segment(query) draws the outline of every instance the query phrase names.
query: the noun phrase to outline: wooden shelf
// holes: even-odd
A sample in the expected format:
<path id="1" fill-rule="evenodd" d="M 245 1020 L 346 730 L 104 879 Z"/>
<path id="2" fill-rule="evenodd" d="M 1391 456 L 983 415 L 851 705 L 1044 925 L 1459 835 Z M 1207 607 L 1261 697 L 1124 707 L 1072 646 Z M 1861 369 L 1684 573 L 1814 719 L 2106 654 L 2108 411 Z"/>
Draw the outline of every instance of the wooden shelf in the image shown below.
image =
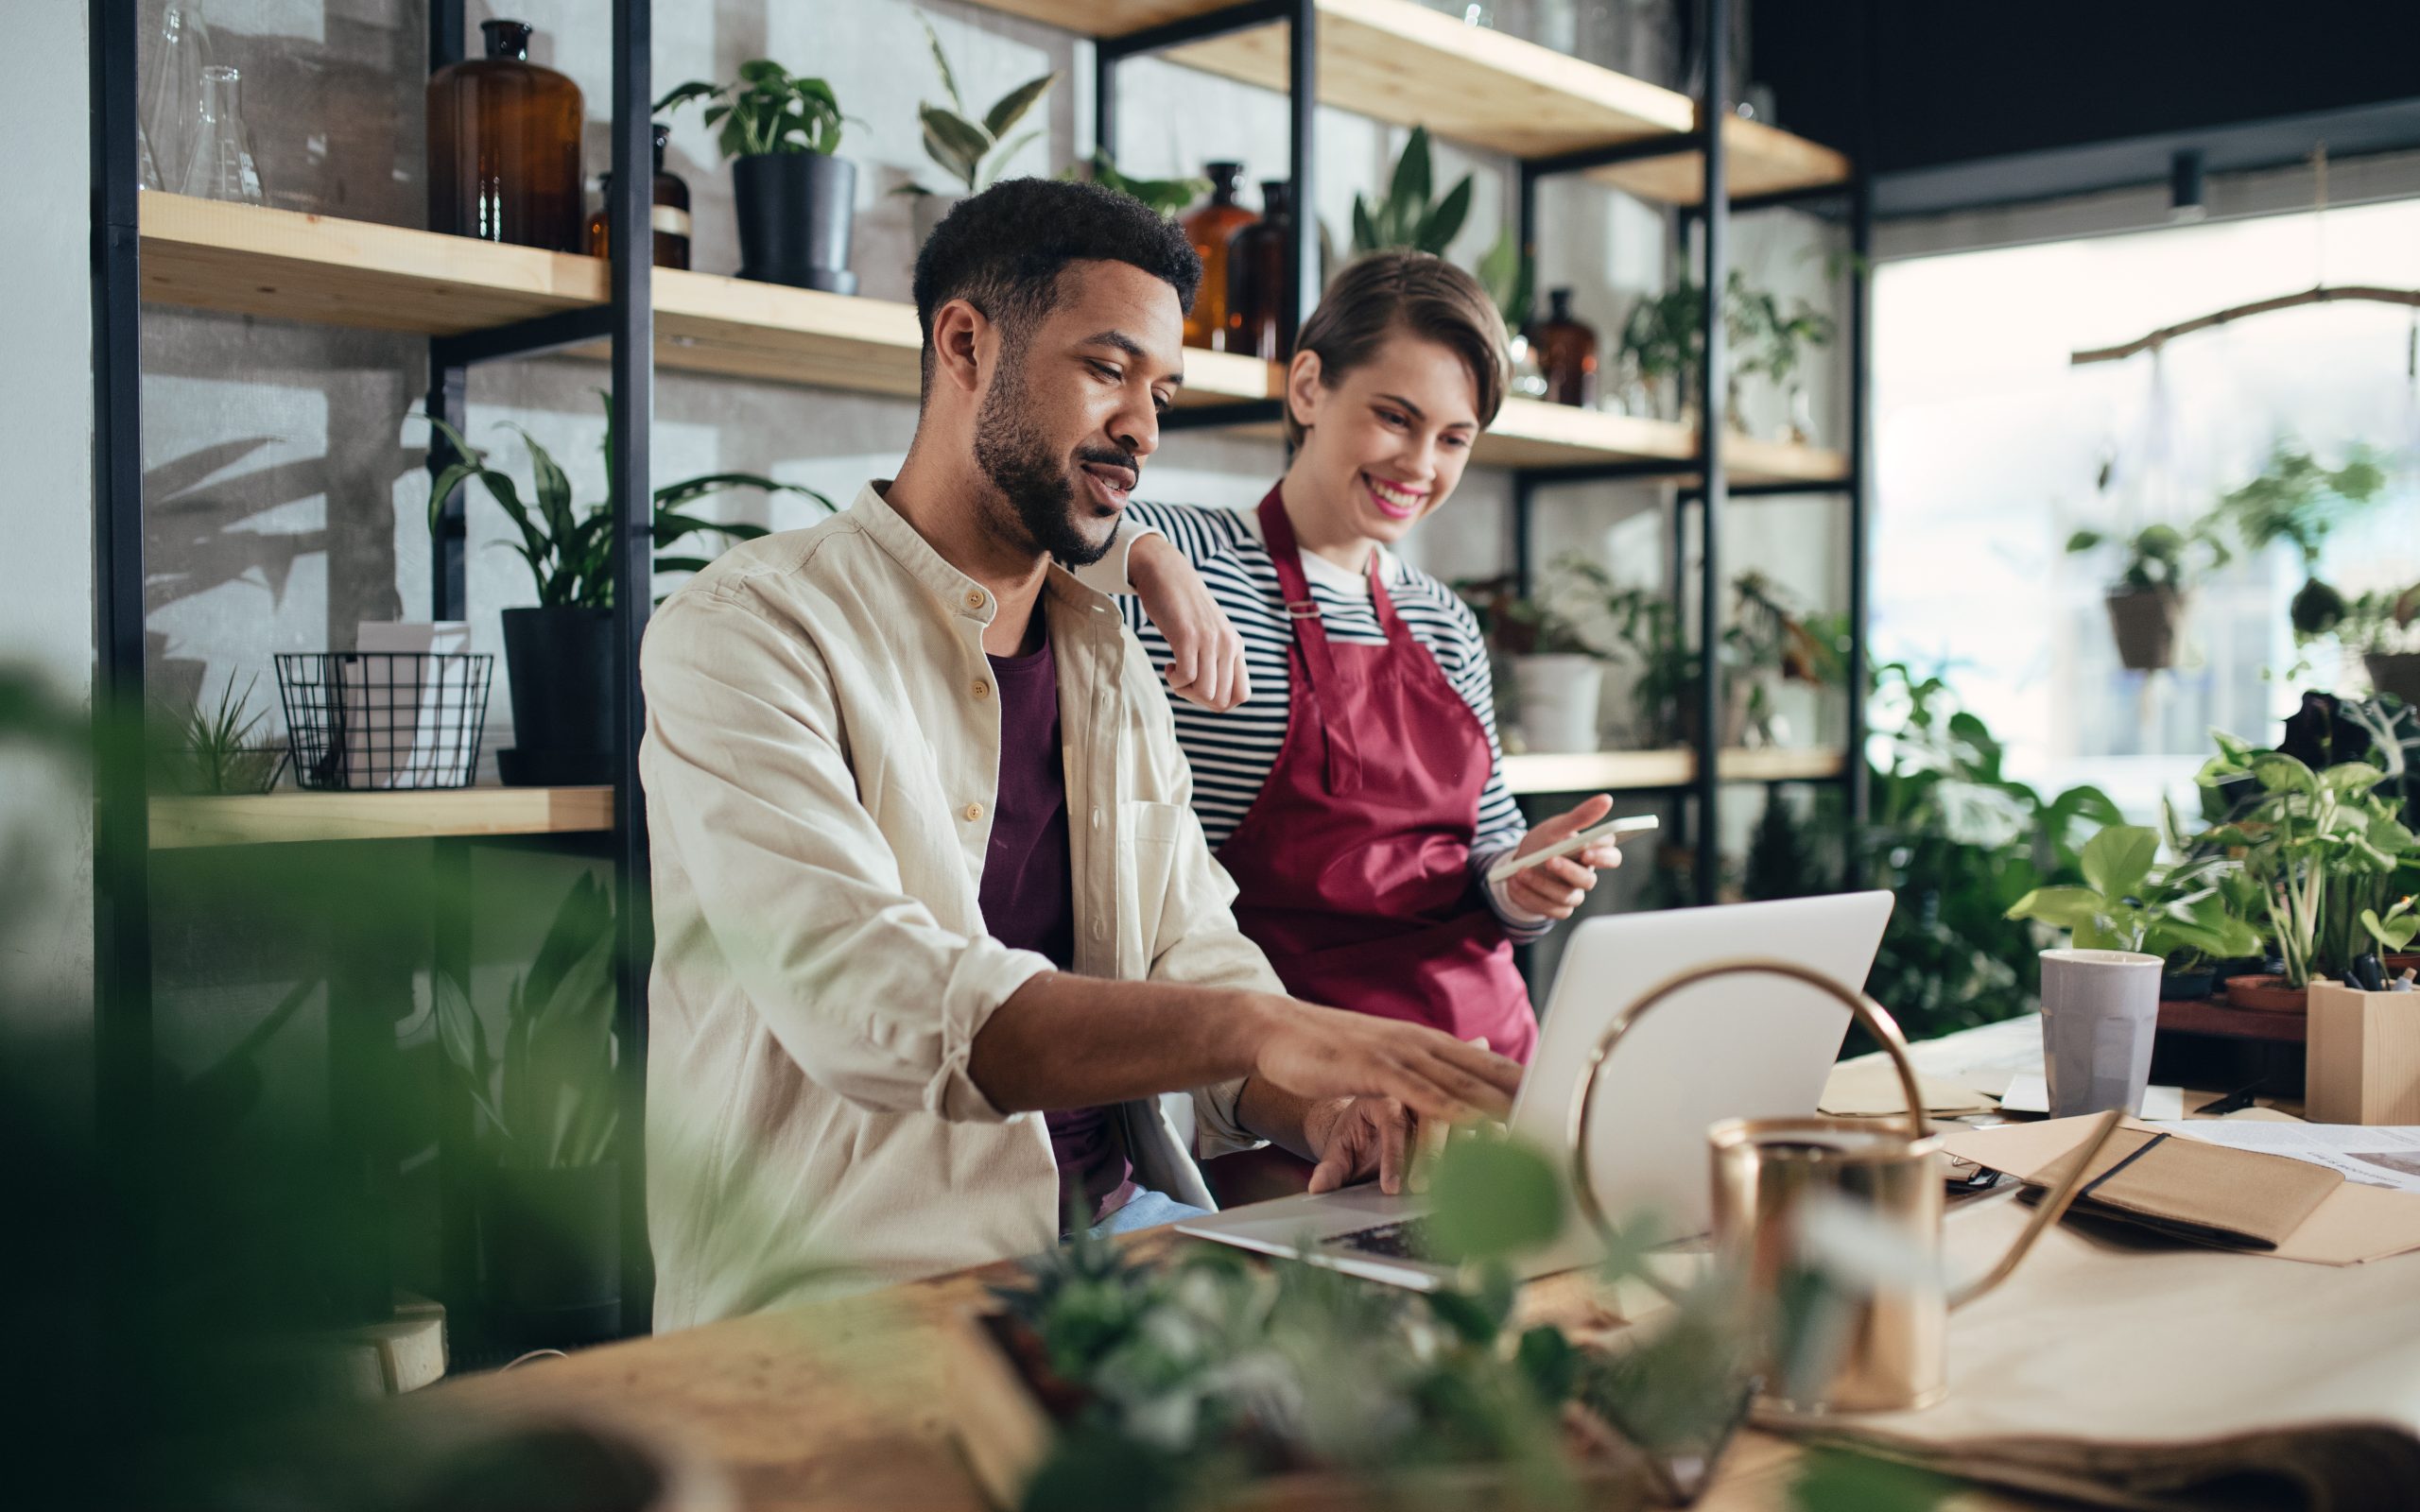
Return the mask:
<path id="1" fill-rule="evenodd" d="M 1508 786 L 1514 794 L 1533 794 L 1663 789 L 1685 786 L 1695 781 L 1695 753 L 1687 748 L 1512 755 L 1503 759 Z M 1838 750 L 1762 747 L 1724 749 L 1718 756 L 1718 771 L 1722 781 L 1743 782 L 1832 780 L 1842 773 L 1845 757 Z"/>
<path id="2" fill-rule="evenodd" d="M 143 296 L 157 303 L 279 319 L 429 335 L 458 335 L 608 301 L 608 268 L 602 260 L 393 227 L 147 192 L 140 200 Z M 657 269 L 653 281 L 660 367 L 867 392 L 912 396 L 918 389 L 919 330 L 912 306 L 691 272 Z M 1240 355 L 1195 352 L 1187 356 L 1186 404 L 1264 399 L 1272 392 L 1270 365 Z M 602 345 L 574 354 L 603 356 Z"/>
<path id="3" fill-rule="evenodd" d="M 268 843 L 593 833 L 612 830 L 614 789 L 609 786 L 490 787 L 389 792 L 283 792 L 253 796 L 156 798 L 150 803 L 151 845 L 156 850 Z"/>
<path id="4" fill-rule="evenodd" d="M 1486 27 L 1473 27 L 1408 0 L 1318 0 L 1319 74 L 1321 102 L 1399 126 L 1424 125 L 1438 135 L 1521 159 L 1547 156 L 1693 129 L 1696 107 L 1690 97 Z M 1836 151 L 1763 124 L 1734 118 L 1723 127 L 1732 193 L 1746 196 L 1845 181 L 1850 164 Z M 1222 9 L 1232 0 L 978 0 L 989 7 L 1091 35 L 1118 36 Z M 1282 93 L 1288 78 L 1288 29 L 1275 24 L 1168 49 L 1167 60 Z M 1679 154 L 1591 170 L 1587 176 L 1645 198 L 1691 204 L 1701 198 L 1702 169 L 1695 154 Z"/>

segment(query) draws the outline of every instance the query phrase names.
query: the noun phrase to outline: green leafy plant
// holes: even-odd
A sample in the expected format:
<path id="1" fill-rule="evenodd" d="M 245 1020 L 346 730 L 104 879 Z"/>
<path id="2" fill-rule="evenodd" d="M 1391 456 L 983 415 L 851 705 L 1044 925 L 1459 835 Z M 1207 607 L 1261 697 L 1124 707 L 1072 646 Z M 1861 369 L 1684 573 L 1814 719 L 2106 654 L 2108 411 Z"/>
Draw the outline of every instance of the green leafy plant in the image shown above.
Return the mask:
<path id="1" fill-rule="evenodd" d="M 521 427 L 509 426 L 525 440 L 533 470 L 532 500 L 526 505 L 512 476 L 487 465 L 485 453 L 472 446 L 454 426 L 432 417 L 431 423 L 452 445 L 456 458 L 432 484 L 429 509 L 431 531 L 438 529 L 443 502 L 462 482 L 476 479 L 510 520 L 522 539 L 511 544 L 533 571 L 541 607 L 610 608 L 614 602 L 614 500 L 580 510 L 574 506 L 571 481 L 547 452 Z M 809 498 L 830 513 L 833 501 L 814 490 L 747 472 L 732 472 L 699 476 L 660 487 L 653 491 L 653 545 L 660 552 L 696 534 L 717 535 L 730 541 L 755 539 L 768 533 L 763 525 L 712 522 L 683 511 L 698 501 L 733 489 L 746 488 Z M 702 571 L 711 558 L 687 555 L 656 557 L 653 567 L 659 572 Z M 610 459 L 613 445 L 610 397 L 599 394 L 606 403 L 609 428 L 601 447 Z"/>
<path id="2" fill-rule="evenodd" d="M 1475 275 L 1501 315 L 1509 332 L 1519 335 L 1530 322 L 1534 301 L 1534 261 L 1519 243 L 1515 228 L 1508 224 L 1477 266 Z"/>
<path id="3" fill-rule="evenodd" d="M 619 1093 L 614 1075 L 614 917 L 610 896 L 594 875 L 583 873 L 559 907 L 531 967 L 508 992 L 501 1052 L 490 1051 L 487 1033 L 462 985 L 444 971 L 436 976 L 436 1021 L 442 1050 L 498 1143 L 501 1163 L 521 1168 L 558 1169 L 595 1165 L 612 1155 L 618 1122 Z"/>
<path id="4" fill-rule="evenodd" d="M 2365 912 L 2385 919 L 2420 872 L 2420 842 L 2401 821 L 2394 802 L 2377 793 L 2387 773 L 2367 762 L 2342 762 L 2319 770 L 2285 752 L 2257 750 L 2237 736 L 2216 733 L 2220 753 L 2204 764 L 2197 779 L 2206 790 L 2242 792 L 2228 802 L 2224 819 L 2200 837 L 2205 845 L 2239 853 L 2244 873 L 2256 885 L 2266 936 L 2290 987 L 2341 976 L 2353 957 L 2366 950 Z"/>
<path id="5" fill-rule="evenodd" d="M 1466 175 L 1440 199 L 1432 199 L 1432 169 L 1429 141 L 1424 127 L 1414 127 L 1395 165 L 1385 196 L 1373 204 L 1357 194 L 1353 211 L 1352 251 L 1357 255 L 1388 249 L 1408 249 L 1441 256 L 1465 223 L 1472 197 L 1472 176 Z"/>
<path id="6" fill-rule="evenodd" d="M 2361 910 L 2360 920 L 2364 931 L 2383 953 L 2399 953 L 2408 949 L 2415 936 L 2420 936 L 2420 914 L 2414 914 L 2414 898 L 2407 895 L 2394 902 L 2383 918 L 2375 907 Z"/>
<path id="7" fill-rule="evenodd" d="M 971 196 L 988 188 L 1016 153 L 1041 133 L 1040 127 L 1010 136 L 1057 81 L 1055 71 L 1026 81 L 994 102 L 978 119 L 965 103 L 937 33 L 921 14 L 918 23 L 923 26 L 948 101 L 946 108 L 926 102 L 918 107 L 925 149 L 931 161 Z M 933 193 L 920 185 L 908 183 L 897 192 L 910 194 Z"/>
<path id="8" fill-rule="evenodd" d="M 2331 470 L 2318 462 L 2309 451 L 2290 442 L 2279 441 L 2260 475 L 2221 498 L 2216 513 L 2256 553 L 2283 541 L 2299 553 L 2307 578 L 2289 608 L 2298 644 L 2330 633 L 2346 611 L 2344 595 L 2317 576 L 2325 541 L 2337 527 L 2376 505 L 2389 479 L 2382 457 L 2366 446 L 2353 446 L 2341 465 Z"/>
<path id="9" fill-rule="evenodd" d="M 840 141 L 844 117 L 833 91 L 823 79 L 792 75 L 770 59 L 755 59 L 740 65 L 736 81 L 723 84 L 693 80 L 675 87 L 655 103 L 654 112 L 661 115 L 697 99 L 714 102 L 704 108 L 703 123 L 711 129 L 718 126 L 717 146 L 726 158 L 804 152 L 835 155 Z"/>
<path id="10" fill-rule="evenodd" d="M 2069 537 L 2065 549 L 2070 555 L 2083 555 L 2115 545 L 2123 553 L 2121 564 L 2110 591 L 2189 593 L 2204 578 L 2229 564 L 2234 556 L 2217 531 L 2216 518 L 2205 518 L 2183 528 L 2165 524 L 2153 524 L 2122 540 L 2097 529 L 2080 528 Z"/>
<path id="11" fill-rule="evenodd" d="M 2037 920 L 2069 931 L 2076 948 L 2149 953 L 2184 964 L 2201 958 L 2224 959 L 2254 954 L 2261 944 L 2260 933 L 2232 912 L 2220 880 L 2231 863 L 2216 857 L 2162 868 L 2156 864 L 2161 840 L 2157 831 L 2143 826 L 2111 825 L 2095 835 L 2082 850 L 2083 884 L 2033 888 L 2008 909 L 2008 918 Z"/>
<path id="12" fill-rule="evenodd" d="M 1723 311 L 1730 373 L 1733 379 L 1761 373 L 1783 385 L 1798 370 L 1806 348 L 1828 345 L 1836 336 L 1836 322 L 1803 301 L 1786 309 L 1776 295 L 1751 286 L 1742 271 L 1734 268 L 1726 280 Z M 1622 360 L 1647 381 L 1672 380 L 1685 399 L 1694 392 L 1703 354 L 1703 288 L 1685 277 L 1668 293 L 1641 298 L 1626 319 L 1616 347 Z"/>
<path id="13" fill-rule="evenodd" d="M 251 794 L 267 791 L 274 782 L 287 754 L 283 746 L 268 744 L 257 736 L 268 717 L 266 710 L 247 713 L 257 680 L 257 675 L 237 694 L 232 670 L 215 701 L 208 704 L 197 700 L 171 716 L 172 734 L 155 744 L 152 754 L 153 785 L 164 792 L 197 795 Z"/>
<path id="14" fill-rule="evenodd" d="M 1196 176 L 1163 179 L 1150 179 L 1128 176 L 1117 169 L 1109 155 L 1096 150 L 1089 168 L 1091 180 L 1140 202 L 1167 218 L 1174 215 L 1210 192 L 1212 185 L 1208 179 Z M 1075 178 L 1079 172 L 1071 168 L 1064 177 Z"/>
<path id="15" fill-rule="evenodd" d="M 2365 593 L 2352 598 L 2330 633 L 2339 644 L 2357 653 L 2390 654 L 2420 649 L 2420 633 L 2413 629 L 2420 621 L 2420 584 L 2400 591 Z"/>
<path id="16" fill-rule="evenodd" d="M 1729 285 L 1726 301 L 1726 326 L 1737 353 L 1732 362 L 1732 372 L 1743 376 L 1761 372 L 1777 386 L 1786 387 L 1797 371 L 1807 350 L 1828 346 L 1837 336 L 1837 322 L 1803 301 L 1788 307 L 1771 291 L 1751 287 L 1736 276 Z"/>
<path id="17" fill-rule="evenodd" d="M 1491 578 L 1458 580 L 1451 586 L 1471 609 L 1488 644 L 1497 654 L 1510 657 L 1547 655 L 1600 655 L 1571 616 L 1559 604 L 1550 582 L 1545 594 L 1523 596 L 1512 575 L 1507 574 Z"/>

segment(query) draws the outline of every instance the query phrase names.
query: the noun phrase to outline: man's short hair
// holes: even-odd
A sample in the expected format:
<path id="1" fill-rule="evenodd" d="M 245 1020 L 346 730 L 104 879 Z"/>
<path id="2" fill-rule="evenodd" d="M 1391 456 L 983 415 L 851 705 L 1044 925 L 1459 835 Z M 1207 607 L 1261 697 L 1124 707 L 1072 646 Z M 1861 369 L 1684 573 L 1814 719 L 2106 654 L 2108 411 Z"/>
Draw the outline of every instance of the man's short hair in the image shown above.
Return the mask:
<path id="1" fill-rule="evenodd" d="M 1059 301 L 1061 273 L 1074 261 L 1123 262 L 1167 283 L 1188 312 L 1201 278 L 1201 263 L 1184 232 L 1171 221 L 1133 198 L 1092 183 L 1025 178 L 1004 180 L 955 206 L 934 230 L 917 256 L 912 287 L 922 335 L 922 387 L 928 389 L 933 369 L 934 320 L 942 305 L 962 297 L 1014 339 L 1022 340 Z"/>

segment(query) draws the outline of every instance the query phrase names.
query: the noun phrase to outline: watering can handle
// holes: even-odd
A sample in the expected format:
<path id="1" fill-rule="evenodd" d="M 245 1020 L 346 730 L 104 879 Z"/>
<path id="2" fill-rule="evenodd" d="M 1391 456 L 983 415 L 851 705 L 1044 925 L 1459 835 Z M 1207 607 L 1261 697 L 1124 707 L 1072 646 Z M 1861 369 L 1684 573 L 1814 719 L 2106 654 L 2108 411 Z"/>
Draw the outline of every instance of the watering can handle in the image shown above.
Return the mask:
<path id="1" fill-rule="evenodd" d="M 1619 1041 L 1644 1013 L 1684 988 L 1703 981 L 1735 975 L 1773 975 L 1799 981 L 1841 1002 L 1880 1043 L 1897 1070 L 1906 1098 L 1910 1138 L 1918 1141 L 1930 1135 L 1921 1088 L 1902 1034 L 1890 1013 L 1869 996 L 1810 968 L 1782 959 L 1751 957 L 1691 968 L 1662 982 L 1616 1013 L 1590 1052 L 1575 1090 L 1566 1125 L 1577 1204 L 1594 1229 L 1611 1246 L 1616 1233 L 1597 1199 L 1588 1160 L 1593 1119 L 1593 1094 L 1599 1074 Z M 2035 1230 L 2030 1230 L 2014 1251 L 1975 1294 L 2002 1280 L 2031 1243 Z M 1669 1297 L 1675 1293 L 1649 1272 L 1644 1279 Z M 2062 1211 L 2073 1193 L 2065 1193 L 2057 1205 Z"/>
<path id="2" fill-rule="evenodd" d="M 1982 1296 L 2006 1280 L 2047 1229 L 2058 1221 L 2084 1188 L 2095 1162 L 2122 1125 L 2124 1109 L 2110 1109 L 2083 1149 L 2074 1168 L 2055 1189 L 2039 1203 L 2028 1226 L 1987 1274 L 1950 1292 L 1947 1305 L 1954 1310 Z"/>

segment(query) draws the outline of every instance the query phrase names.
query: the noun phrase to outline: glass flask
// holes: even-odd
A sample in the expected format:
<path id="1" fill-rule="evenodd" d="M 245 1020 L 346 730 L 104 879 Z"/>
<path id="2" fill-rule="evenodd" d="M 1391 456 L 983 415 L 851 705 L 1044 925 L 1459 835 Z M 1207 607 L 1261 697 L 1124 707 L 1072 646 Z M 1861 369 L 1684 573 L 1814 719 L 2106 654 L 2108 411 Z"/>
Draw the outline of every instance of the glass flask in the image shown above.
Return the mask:
<path id="1" fill-rule="evenodd" d="M 198 0 L 176 0 L 164 9 L 159 34 L 148 60 L 139 129 L 147 136 L 159 182 L 147 185 L 179 193 L 185 190 L 182 176 L 191 157 L 201 105 L 202 71 L 211 63 L 209 36 Z"/>
<path id="2" fill-rule="evenodd" d="M 259 205 L 265 200 L 240 104 L 240 74 L 233 66 L 212 65 L 201 70 L 201 93 L 191 146 L 182 177 L 182 192 L 194 196 Z"/>

